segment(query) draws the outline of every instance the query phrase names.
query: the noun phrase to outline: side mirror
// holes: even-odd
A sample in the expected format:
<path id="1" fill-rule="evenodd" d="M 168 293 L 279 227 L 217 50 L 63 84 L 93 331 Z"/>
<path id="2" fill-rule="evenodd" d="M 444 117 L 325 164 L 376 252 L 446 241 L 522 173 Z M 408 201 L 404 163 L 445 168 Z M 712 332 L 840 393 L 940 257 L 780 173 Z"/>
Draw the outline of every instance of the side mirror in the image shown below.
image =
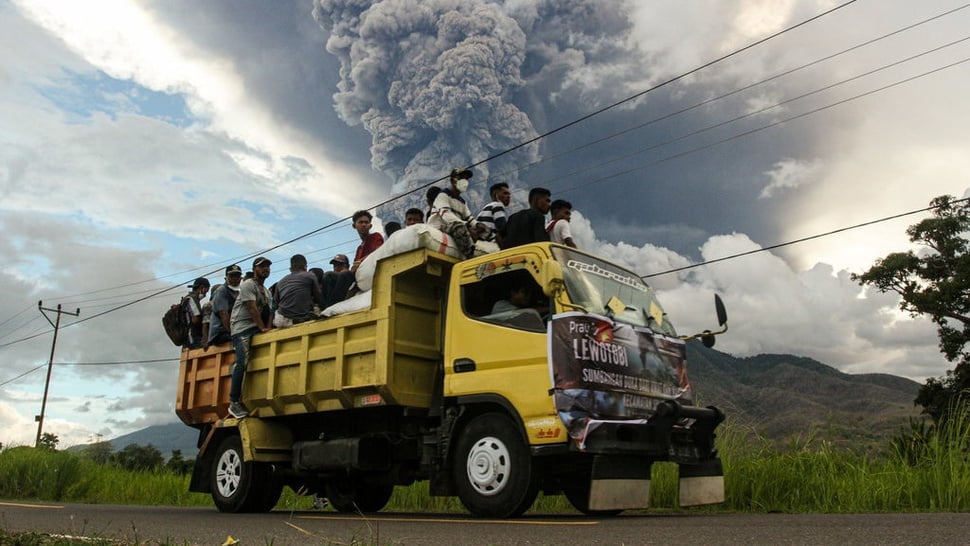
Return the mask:
<path id="1" fill-rule="evenodd" d="M 715 301 L 716 313 L 719 325 L 722 327 L 726 324 L 728 319 L 726 309 L 722 300 L 719 295 L 715 294 Z"/>
<path id="2" fill-rule="evenodd" d="M 558 292 L 562 290 L 564 286 L 564 278 L 561 264 L 552 260 L 543 263 L 540 274 L 540 279 L 543 292 L 547 297 L 552 297 Z"/>

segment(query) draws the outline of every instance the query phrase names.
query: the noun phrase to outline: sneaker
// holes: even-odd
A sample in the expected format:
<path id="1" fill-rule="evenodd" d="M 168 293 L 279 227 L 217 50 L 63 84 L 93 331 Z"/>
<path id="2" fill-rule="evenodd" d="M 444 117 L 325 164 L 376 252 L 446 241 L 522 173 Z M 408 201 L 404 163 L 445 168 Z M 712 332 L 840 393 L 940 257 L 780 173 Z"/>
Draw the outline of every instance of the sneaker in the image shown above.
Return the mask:
<path id="1" fill-rule="evenodd" d="M 243 418 L 248 416 L 249 412 L 245 405 L 240 402 L 231 402 L 228 411 L 231 416 L 237 418 Z"/>

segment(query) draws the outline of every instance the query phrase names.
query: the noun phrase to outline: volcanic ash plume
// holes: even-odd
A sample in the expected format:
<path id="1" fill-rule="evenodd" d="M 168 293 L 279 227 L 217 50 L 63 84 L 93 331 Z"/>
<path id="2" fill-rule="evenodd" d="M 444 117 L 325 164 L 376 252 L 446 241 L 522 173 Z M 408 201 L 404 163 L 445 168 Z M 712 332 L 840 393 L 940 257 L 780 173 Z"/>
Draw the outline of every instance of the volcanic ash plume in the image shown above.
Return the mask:
<path id="1" fill-rule="evenodd" d="M 313 15 L 330 33 L 327 49 L 341 60 L 341 78 L 333 105 L 342 119 L 350 125 L 361 124 L 372 136 L 372 166 L 395 180 L 394 193 L 403 193 L 446 174 L 453 167 L 468 165 L 534 137 L 536 133 L 527 115 L 510 101 L 510 95 L 524 84 L 520 70 L 526 56 L 526 37 L 516 21 L 504 13 L 500 4 L 478 0 L 390 0 L 371 2 L 356 0 L 318 0 Z M 537 159 L 537 148 L 533 144 L 476 169 L 475 182 L 484 182 L 490 169 L 503 173 Z M 514 173 L 500 178 L 514 183 Z M 481 183 L 472 185 L 483 194 Z"/>

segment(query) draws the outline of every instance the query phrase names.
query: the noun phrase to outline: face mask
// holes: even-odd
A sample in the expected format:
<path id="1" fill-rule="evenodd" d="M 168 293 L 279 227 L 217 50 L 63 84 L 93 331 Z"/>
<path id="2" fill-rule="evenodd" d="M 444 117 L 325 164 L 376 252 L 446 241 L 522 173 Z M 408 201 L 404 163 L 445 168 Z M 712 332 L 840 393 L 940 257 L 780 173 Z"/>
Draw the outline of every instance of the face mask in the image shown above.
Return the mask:
<path id="1" fill-rule="evenodd" d="M 459 192 L 464 193 L 467 191 L 470 182 L 466 179 L 460 179 L 455 182 L 455 187 Z"/>

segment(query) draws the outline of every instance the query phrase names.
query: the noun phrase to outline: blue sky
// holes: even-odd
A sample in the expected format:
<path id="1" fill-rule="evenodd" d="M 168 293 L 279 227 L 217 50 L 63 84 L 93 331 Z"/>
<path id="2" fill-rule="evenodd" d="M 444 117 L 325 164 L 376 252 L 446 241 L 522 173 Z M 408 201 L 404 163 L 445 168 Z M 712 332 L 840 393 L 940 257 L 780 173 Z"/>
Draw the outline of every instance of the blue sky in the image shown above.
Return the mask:
<path id="1" fill-rule="evenodd" d="M 43 370 L 13 379 L 47 362 L 51 336 L 36 302 L 81 309 L 81 322 L 60 331 L 46 427 L 71 445 L 174 420 L 176 362 L 135 362 L 178 357 L 157 323 L 163 311 L 198 274 L 219 282 L 224 266 L 325 226 L 333 227 L 267 254 L 275 261 L 272 280 L 284 275 L 287 257 L 298 251 L 322 267 L 335 252 L 351 253 L 358 242 L 344 219 L 357 209 L 373 207 L 401 187 L 443 176 L 454 166 L 481 161 L 515 138 L 544 132 L 704 64 L 837 5 L 829 1 L 620 2 L 607 9 L 595 2 L 499 2 L 443 0 L 406 12 L 410 2 L 374 2 L 364 21 L 389 24 L 381 34 L 339 25 L 346 2 L 110 1 L 96 3 L 0 1 L 0 250 L 5 256 L 0 287 L 10 297 L 0 315 L 0 420 L 9 424 L 0 442 L 32 443 L 43 384 Z M 476 167 L 476 199 L 493 180 L 511 180 L 518 207 L 528 186 L 542 183 L 574 204 L 573 233 L 579 244 L 646 274 L 775 244 L 923 207 L 937 194 L 966 195 L 970 131 L 965 93 L 970 75 L 966 37 L 970 13 L 954 1 L 917 5 L 901 1 L 859 2 L 548 138 L 519 156 Z M 774 351 L 809 356 L 851 373 L 884 372 L 920 379 L 945 373 L 932 324 L 897 313 L 894 297 L 864 291 L 848 278 L 886 253 L 909 247 L 903 231 L 918 215 L 742 259 L 651 279 L 681 330 L 710 327 L 712 292 L 724 296 L 733 322 L 717 348 L 742 356 Z M 476 40 L 374 40 L 405 30 L 413 16 Z M 505 62 L 486 73 L 470 61 L 470 42 Z M 422 95 L 442 78 L 406 80 L 415 74 L 448 75 L 446 93 Z M 167 288 L 167 293 L 95 318 L 90 317 Z M 431 53 L 454 62 L 418 71 Z M 379 214 L 384 221 L 401 219 L 394 205 Z M 353 43 L 355 57 L 341 55 Z"/>

